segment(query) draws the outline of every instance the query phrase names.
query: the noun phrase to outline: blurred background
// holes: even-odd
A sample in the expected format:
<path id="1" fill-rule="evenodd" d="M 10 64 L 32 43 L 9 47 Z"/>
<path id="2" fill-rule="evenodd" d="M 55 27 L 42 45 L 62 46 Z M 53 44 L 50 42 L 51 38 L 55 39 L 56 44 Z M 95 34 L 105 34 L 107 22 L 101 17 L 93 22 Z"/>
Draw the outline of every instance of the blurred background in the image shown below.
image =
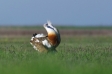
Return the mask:
<path id="1" fill-rule="evenodd" d="M 71 35 L 112 35 L 112 0 L 46 0 L 48 1 L 42 0 L 1 0 L 0 3 L 0 36 L 30 36 L 34 33 L 46 33 L 43 27 L 43 24 L 47 22 L 47 20 L 50 20 L 53 24 L 53 25 L 58 27 L 62 35 L 70 34 Z"/>

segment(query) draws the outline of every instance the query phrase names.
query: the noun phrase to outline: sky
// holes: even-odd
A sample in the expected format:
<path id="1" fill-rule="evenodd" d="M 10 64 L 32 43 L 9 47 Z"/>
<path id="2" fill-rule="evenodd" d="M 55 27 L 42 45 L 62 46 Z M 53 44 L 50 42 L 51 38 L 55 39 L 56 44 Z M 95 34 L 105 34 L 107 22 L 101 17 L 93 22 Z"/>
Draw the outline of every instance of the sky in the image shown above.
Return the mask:
<path id="1" fill-rule="evenodd" d="M 61 25 L 65 25 L 82 26 L 112 26 L 112 0 L 0 0 L 0 25 L 32 25 L 43 24 L 47 22 L 47 20 L 49 20 L 54 24 Z"/>

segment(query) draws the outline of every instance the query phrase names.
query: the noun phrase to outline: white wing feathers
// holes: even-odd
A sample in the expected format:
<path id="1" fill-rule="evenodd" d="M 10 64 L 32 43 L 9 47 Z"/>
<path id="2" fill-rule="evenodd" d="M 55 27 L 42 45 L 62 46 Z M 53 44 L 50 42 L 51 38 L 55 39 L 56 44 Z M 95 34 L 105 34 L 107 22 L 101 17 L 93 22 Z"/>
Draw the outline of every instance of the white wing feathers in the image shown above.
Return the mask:
<path id="1" fill-rule="evenodd" d="M 31 37 L 31 41 L 33 41 L 33 38 L 35 37 Z"/>
<path id="2" fill-rule="evenodd" d="M 32 37 L 31 40 L 32 42 L 34 38 L 38 38 L 35 40 L 35 44 L 36 43 L 42 42 L 42 45 L 48 48 L 51 48 L 51 45 L 46 38 L 46 36 L 43 34 L 39 34 L 35 35 L 35 37 Z M 40 38 L 42 38 L 45 37 L 45 39 L 40 40 L 42 39 Z M 36 49 L 35 45 L 34 48 Z"/>
<path id="3" fill-rule="evenodd" d="M 45 39 L 46 40 L 42 41 L 43 45 L 47 47 L 47 48 L 51 48 L 51 44 Z"/>
<path id="4" fill-rule="evenodd" d="M 35 37 L 37 38 L 44 37 L 46 36 L 43 34 L 37 34 Z"/>

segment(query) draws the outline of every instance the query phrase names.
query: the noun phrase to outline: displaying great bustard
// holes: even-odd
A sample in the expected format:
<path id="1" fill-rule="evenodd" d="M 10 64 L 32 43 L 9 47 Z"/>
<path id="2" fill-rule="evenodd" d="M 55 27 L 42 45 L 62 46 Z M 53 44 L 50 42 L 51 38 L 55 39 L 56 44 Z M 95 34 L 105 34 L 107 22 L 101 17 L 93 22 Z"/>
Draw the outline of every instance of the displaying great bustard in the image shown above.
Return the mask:
<path id="1" fill-rule="evenodd" d="M 55 28 L 49 20 L 47 23 L 43 25 L 47 32 L 47 35 L 41 34 L 35 34 L 37 33 L 33 34 L 33 36 L 30 41 L 30 43 L 36 51 L 37 49 L 38 51 L 39 52 L 43 52 L 56 51 L 56 47 L 59 45 L 61 40 L 59 31 L 57 31 L 59 30 Z"/>

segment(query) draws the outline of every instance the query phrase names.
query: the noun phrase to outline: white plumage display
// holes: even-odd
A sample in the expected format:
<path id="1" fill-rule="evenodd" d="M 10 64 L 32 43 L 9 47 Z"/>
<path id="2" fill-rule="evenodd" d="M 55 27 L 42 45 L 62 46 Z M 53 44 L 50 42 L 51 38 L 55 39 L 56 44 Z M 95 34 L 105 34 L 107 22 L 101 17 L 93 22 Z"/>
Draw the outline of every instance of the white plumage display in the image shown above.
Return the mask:
<path id="1" fill-rule="evenodd" d="M 55 28 L 49 20 L 47 23 L 43 25 L 47 32 L 47 35 L 41 34 L 35 34 L 37 33 L 33 34 L 33 36 L 30 41 L 30 43 L 33 47 L 33 48 L 39 52 L 43 52 L 56 51 L 56 47 L 60 44 L 61 40 L 59 31 L 57 31 L 59 30 Z"/>

